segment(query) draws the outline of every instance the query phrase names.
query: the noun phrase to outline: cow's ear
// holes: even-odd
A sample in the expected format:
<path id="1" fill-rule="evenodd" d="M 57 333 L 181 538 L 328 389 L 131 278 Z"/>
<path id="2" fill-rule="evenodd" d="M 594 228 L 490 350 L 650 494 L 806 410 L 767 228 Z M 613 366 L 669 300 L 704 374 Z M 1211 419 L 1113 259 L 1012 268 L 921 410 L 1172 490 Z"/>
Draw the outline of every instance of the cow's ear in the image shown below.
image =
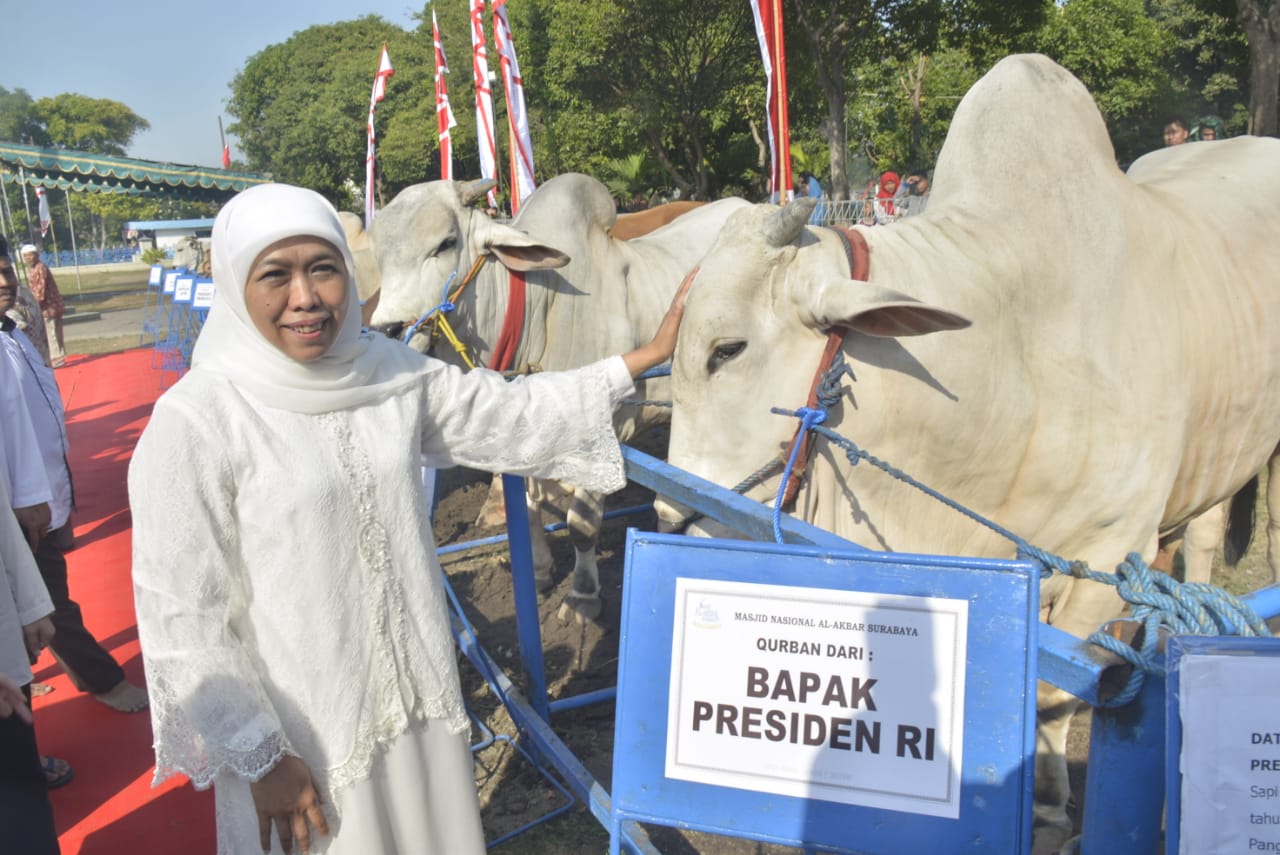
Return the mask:
<path id="1" fill-rule="evenodd" d="M 817 328 L 843 327 L 870 335 L 886 337 L 917 336 L 940 331 L 962 329 L 971 325 L 971 321 L 961 315 L 920 301 L 898 292 L 861 281 L 842 279 L 824 283 L 799 297 L 800 311 L 806 322 Z"/>
<path id="2" fill-rule="evenodd" d="M 490 222 L 486 226 L 481 236 L 486 250 L 492 252 L 504 266 L 511 270 L 526 271 L 538 269 L 559 268 L 567 265 L 570 259 L 568 255 L 553 247 L 535 240 L 524 232 L 503 224 Z"/>

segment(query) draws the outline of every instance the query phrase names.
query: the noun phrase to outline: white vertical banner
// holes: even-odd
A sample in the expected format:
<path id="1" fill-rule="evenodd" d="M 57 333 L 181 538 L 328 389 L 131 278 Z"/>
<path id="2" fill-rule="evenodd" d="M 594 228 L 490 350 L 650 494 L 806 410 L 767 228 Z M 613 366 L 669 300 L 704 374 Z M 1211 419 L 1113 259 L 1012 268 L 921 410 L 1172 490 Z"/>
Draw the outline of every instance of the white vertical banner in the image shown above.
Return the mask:
<path id="1" fill-rule="evenodd" d="M 511 182 L 511 214 L 515 215 L 519 206 L 535 189 L 533 155 L 523 88 L 523 83 L 511 34 L 505 0 L 491 0 L 494 18 L 495 41 L 499 54 L 507 106 L 510 138 Z"/>
<path id="2" fill-rule="evenodd" d="M 44 187 L 37 187 L 35 191 L 38 199 L 38 217 L 41 237 L 43 238 L 51 227 L 51 213 Z"/>
<path id="3" fill-rule="evenodd" d="M 470 0 L 470 12 L 473 54 L 473 71 L 475 91 L 475 107 L 481 176 L 485 179 L 496 179 L 496 140 L 494 126 L 494 116 L 487 58 L 487 50 L 483 24 L 484 0 Z M 489 206 L 497 207 L 496 191 L 490 190 L 488 194 Z"/>
<path id="4" fill-rule="evenodd" d="M 373 84 L 367 122 L 366 190 L 365 197 L 365 229 L 369 228 L 373 219 L 375 207 L 375 151 L 376 139 L 374 127 L 374 116 L 376 104 L 385 97 L 387 80 L 394 74 L 385 43 L 382 48 L 378 70 Z"/>
<path id="5" fill-rule="evenodd" d="M 433 36 L 435 55 L 435 87 L 437 123 L 441 164 L 441 180 L 453 180 L 453 168 L 450 130 L 457 125 L 448 97 L 445 76 L 449 72 L 435 12 L 433 8 L 432 13 Z"/>

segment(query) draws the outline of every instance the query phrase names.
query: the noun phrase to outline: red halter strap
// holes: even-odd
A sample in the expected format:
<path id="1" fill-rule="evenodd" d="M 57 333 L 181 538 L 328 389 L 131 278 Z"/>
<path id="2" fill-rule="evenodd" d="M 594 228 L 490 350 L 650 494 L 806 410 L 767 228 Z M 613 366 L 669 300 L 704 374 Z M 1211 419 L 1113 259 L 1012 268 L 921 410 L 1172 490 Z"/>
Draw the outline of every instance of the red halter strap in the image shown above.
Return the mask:
<path id="1" fill-rule="evenodd" d="M 525 320 L 526 274 L 521 271 L 510 270 L 509 275 L 509 297 L 502 328 L 489 364 L 490 368 L 499 372 L 510 370 L 515 360 Z"/>
<path id="2" fill-rule="evenodd" d="M 849 264 L 851 280 L 866 281 L 869 276 L 869 248 L 863 235 L 859 232 L 845 226 L 831 226 L 831 230 L 841 238 Z M 783 496 L 782 507 L 788 507 L 795 501 L 812 452 L 811 432 L 804 431 L 803 425 L 799 425 L 789 446 L 799 441 L 801 445 Z M 812 408 L 817 407 L 819 390 L 822 378 L 842 346 L 845 333 L 844 328 L 836 328 L 829 332 L 826 346 L 817 368 L 805 406 Z"/>

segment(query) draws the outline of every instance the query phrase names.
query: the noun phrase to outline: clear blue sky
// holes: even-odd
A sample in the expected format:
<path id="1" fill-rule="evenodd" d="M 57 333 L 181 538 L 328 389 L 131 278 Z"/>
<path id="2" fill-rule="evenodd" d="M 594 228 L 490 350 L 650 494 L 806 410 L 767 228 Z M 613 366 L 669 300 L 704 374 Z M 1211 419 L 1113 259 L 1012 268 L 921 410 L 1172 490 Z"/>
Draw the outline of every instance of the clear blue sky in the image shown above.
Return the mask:
<path id="1" fill-rule="evenodd" d="M 423 8 L 422 0 L 184 0 L 135 0 L 126 4 L 104 3 L 100 0 L 79 0 L 15 9 L 16 0 L 0 0 L 0 17 L 7 22 L 0 58 L 0 87 L 25 90 L 35 99 L 70 92 L 122 102 L 150 123 L 151 129 L 137 134 L 127 154 L 135 158 L 220 167 L 219 115 L 229 125 L 224 109 L 232 79 L 251 56 L 307 27 L 375 14 L 407 30 L 417 25 L 411 16 Z M 377 68 L 379 45 L 370 45 L 370 87 Z M 228 136 L 234 158 L 238 154 L 235 137 Z"/>

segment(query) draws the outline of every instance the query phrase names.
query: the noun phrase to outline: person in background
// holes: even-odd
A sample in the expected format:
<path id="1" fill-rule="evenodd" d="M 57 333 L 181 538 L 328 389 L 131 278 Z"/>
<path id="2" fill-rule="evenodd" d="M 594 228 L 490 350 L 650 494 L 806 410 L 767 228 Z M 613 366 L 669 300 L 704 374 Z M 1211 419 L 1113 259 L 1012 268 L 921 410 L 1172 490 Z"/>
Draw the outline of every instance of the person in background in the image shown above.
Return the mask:
<path id="1" fill-rule="evenodd" d="M 1179 145 L 1187 141 L 1189 134 L 1189 129 L 1185 121 L 1179 118 L 1174 118 L 1165 125 L 1163 131 L 1163 139 L 1165 147 Z"/>
<path id="2" fill-rule="evenodd" d="M 417 855 L 482 855 L 485 849 L 455 648 L 419 467 L 460 466 L 555 478 L 608 493 L 626 483 L 611 412 L 634 390 L 633 378 L 668 359 L 675 345 L 688 279 L 651 343 L 573 371 L 536 373 L 509 381 L 486 368 L 466 372 L 361 329 L 351 253 L 333 206 L 313 191 L 277 183 L 244 190 L 220 209 L 213 230 L 215 301 L 193 353 L 191 370 L 159 399 L 133 454 L 128 480 L 133 526 L 133 575 L 139 634 L 152 703 L 157 782 L 181 772 L 198 788 L 214 787 L 219 852 L 309 852 L 314 843 L 330 855 L 401 852 Z"/>
<path id="3" fill-rule="evenodd" d="M 1200 141 L 1212 141 L 1226 138 L 1225 127 L 1221 119 L 1216 116 L 1209 115 L 1199 118 L 1190 133 L 1190 139 Z"/>
<path id="4" fill-rule="evenodd" d="M 38 248 L 31 244 L 24 244 L 21 249 L 22 258 L 28 269 L 28 285 L 40 306 L 46 329 L 50 358 L 50 365 L 55 368 L 63 366 L 65 359 L 65 345 L 63 333 L 64 304 L 55 279 L 50 269 L 40 258 Z"/>
<path id="5" fill-rule="evenodd" d="M 36 562 L 55 607 L 53 622 L 58 631 L 51 650 L 75 686 L 108 706 L 123 712 L 138 712 L 147 706 L 146 692 L 126 679 L 122 668 L 85 627 L 79 605 L 70 597 L 65 552 L 71 548 L 72 536 L 70 513 L 74 503 L 68 444 L 61 395 L 51 368 L 44 365 L 32 344 L 5 314 L 13 305 L 18 284 L 11 260 L 0 254 L 0 360 L 24 397 L 36 440 L 33 457 L 43 465 L 45 477 L 51 491 L 50 515 L 33 550 Z"/>
<path id="6" fill-rule="evenodd" d="M 897 211 L 894 201 L 895 196 L 899 188 L 900 179 L 898 173 L 891 171 L 886 171 L 881 175 L 876 187 L 875 197 L 873 202 L 872 217 L 875 224 L 887 224 L 893 222 L 897 217 Z"/>
<path id="7" fill-rule="evenodd" d="M 4 843 L 3 852 L 55 855 L 60 852 L 48 792 L 49 766 L 71 769 L 64 761 L 40 756 L 30 710 L 31 666 L 55 634 L 50 616 L 54 609 L 32 556 L 30 540 L 47 514 L 48 486 L 31 450 L 35 441 L 23 397 L 6 370 L 0 370 L 0 485 L 0 838 Z"/>
<path id="8" fill-rule="evenodd" d="M 824 191 L 820 182 L 813 173 L 805 172 L 801 176 L 804 181 L 805 194 L 817 201 L 809 220 L 810 225 L 823 225 L 826 218 L 826 207 L 822 202 Z"/>
<path id="9" fill-rule="evenodd" d="M 44 365 L 51 366 L 46 329 L 39 304 L 27 286 L 19 282 L 17 286 L 16 301 L 6 314 L 27 336 L 40 355 Z M 9 243 L 4 236 L 0 234 L 0 255 L 10 258 Z"/>
<path id="10" fill-rule="evenodd" d="M 931 185 L 928 173 L 922 169 L 914 169 L 908 175 L 905 184 L 907 191 L 906 195 L 901 198 L 898 204 L 900 218 L 919 215 L 925 211 L 928 203 Z"/>

